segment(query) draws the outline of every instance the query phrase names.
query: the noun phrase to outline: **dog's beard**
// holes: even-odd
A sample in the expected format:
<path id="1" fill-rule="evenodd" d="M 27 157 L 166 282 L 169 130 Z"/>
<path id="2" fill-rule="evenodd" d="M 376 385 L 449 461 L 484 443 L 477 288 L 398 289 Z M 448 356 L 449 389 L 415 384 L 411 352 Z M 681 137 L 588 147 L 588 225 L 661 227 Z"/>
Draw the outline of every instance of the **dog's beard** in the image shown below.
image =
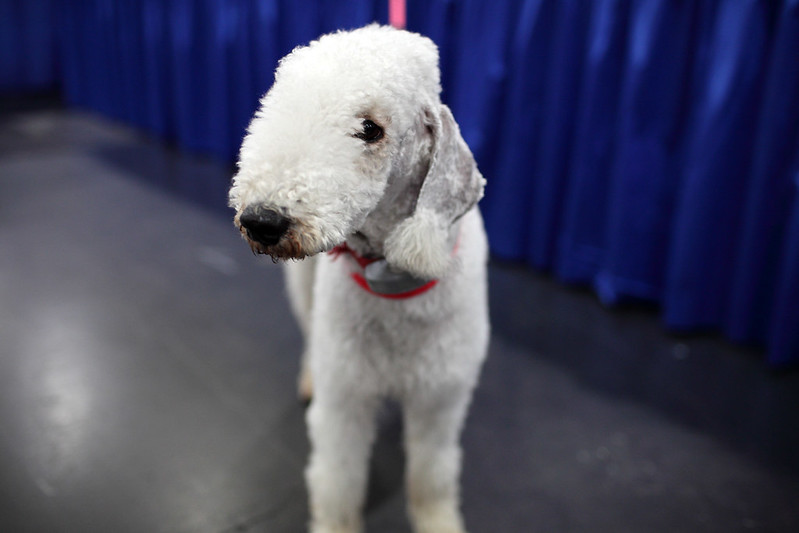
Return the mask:
<path id="1" fill-rule="evenodd" d="M 301 242 L 294 231 L 290 231 L 281 238 L 279 242 L 273 245 L 265 245 L 250 238 L 245 228 L 239 227 L 240 231 L 251 250 L 254 255 L 269 255 L 274 263 L 280 260 L 301 259 L 313 254 L 306 251 Z"/>
<path id="2" fill-rule="evenodd" d="M 245 228 L 239 224 L 237 219 L 236 224 L 240 232 L 250 248 L 254 255 L 268 255 L 275 262 L 289 260 L 299 260 L 327 251 L 336 245 L 324 246 L 316 236 L 318 232 L 310 225 L 299 222 L 295 222 L 293 227 L 288 230 L 275 245 L 267 245 L 251 239 Z"/>

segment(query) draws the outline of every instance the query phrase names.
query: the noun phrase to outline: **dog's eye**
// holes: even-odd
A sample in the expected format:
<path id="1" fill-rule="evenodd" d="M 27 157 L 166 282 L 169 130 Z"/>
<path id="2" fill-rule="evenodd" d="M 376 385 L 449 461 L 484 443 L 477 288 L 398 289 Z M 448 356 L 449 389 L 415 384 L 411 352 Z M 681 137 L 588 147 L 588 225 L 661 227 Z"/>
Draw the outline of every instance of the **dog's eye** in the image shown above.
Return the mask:
<path id="1" fill-rule="evenodd" d="M 372 121 L 367 119 L 362 122 L 363 130 L 355 134 L 356 137 L 363 140 L 368 143 L 372 143 L 380 140 L 383 136 L 383 129 Z"/>

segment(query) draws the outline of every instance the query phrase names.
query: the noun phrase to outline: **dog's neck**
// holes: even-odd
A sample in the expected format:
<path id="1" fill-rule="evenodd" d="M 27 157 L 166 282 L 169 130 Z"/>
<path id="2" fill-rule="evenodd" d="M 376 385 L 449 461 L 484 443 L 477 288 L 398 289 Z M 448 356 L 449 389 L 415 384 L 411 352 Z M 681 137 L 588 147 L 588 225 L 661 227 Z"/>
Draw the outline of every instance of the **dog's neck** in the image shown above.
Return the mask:
<path id="1" fill-rule="evenodd" d="M 335 259 L 344 256 L 348 256 L 359 266 L 358 270 L 352 272 L 351 276 L 361 288 L 376 296 L 392 299 L 408 299 L 422 294 L 433 288 L 438 283 L 439 279 L 430 279 L 420 278 L 408 273 L 391 267 L 382 256 L 364 256 L 349 245 L 349 241 L 337 246 L 328 253 Z M 460 221 L 456 221 L 450 232 L 451 246 L 453 256 L 457 253 L 459 245 Z M 356 242 L 364 238 L 357 235 L 352 240 Z"/>

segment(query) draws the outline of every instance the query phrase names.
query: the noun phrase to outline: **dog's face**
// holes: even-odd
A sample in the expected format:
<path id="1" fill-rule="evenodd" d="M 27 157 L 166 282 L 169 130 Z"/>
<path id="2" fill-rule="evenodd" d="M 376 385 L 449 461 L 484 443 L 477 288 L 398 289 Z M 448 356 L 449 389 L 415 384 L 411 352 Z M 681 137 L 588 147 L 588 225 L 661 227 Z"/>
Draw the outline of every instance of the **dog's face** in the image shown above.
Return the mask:
<path id="1" fill-rule="evenodd" d="M 359 30 L 328 35 L 306 47 L 298 48 L 281 61 L 275 80 L 250 125 L 240 151 L 239 169 L 230 192 L 230 205 L 236 210 L 235 223 L 254 251 L 278 259 L 301 258 L 328 250 L 363 230 L 368 218 L 372 226 L 384 226 L 381 242 L 402 219 L 412 215 L 422 185 L 435 157 L 437 140 L 441 135 L 438 60 L 435 44 L 421 36 L 384 27 L 370 26 Z"/>
<path id="2" fill-rule="evenodd" d="M 239 170 L 230 193 L 231 202 L 237 211 L 235 222 L 255 252 L 268 254 L 277 259 L 300 258 L 327 250 L 342 242 L 361 225 L 382 197 L 390 170 L 393 134 L 389 115 L 353 106 L 343 109 L 341 103 L 328 94 L 314 94 L 311 102 L 296 101 L 292 106 L 275 102 L 279 93 L 273 89 L 263 101 L 262 107 L 251 125 L 242 147 Z M 323 114 L 318 106 L 335 104 L 338 114 Z"/>

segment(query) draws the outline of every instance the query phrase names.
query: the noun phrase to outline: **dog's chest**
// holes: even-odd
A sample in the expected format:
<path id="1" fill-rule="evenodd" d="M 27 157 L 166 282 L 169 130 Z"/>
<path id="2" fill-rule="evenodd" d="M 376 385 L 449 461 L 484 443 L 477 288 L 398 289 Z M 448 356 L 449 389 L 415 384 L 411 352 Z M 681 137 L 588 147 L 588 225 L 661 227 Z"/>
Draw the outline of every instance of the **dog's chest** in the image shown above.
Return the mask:
<path id="1" fill-rule="evenodd" d="M 389 379 L 405 379 L 424 371 L 429 361 L 445 358 L 451 328 L 446 326 L 449 317 L 441 311 L 441 305 L 431 305 L 437 288 L 424 295 L 412 299 L 400 301 L 387 300 L 368 293 L 354 283 L 341 264 L 335 263 L 326 266 L 331 270 L 321 275 L 329 280 L 323 285 L 325 289 L 317 291 L 315 304 L 320 307 L 314 314 L 314 329 L 318 329 L 319 337 L 325 339 L 327 353 L 337 352 L 352 363 L 375 372 Z M 437 308 L 438 312 L 432 312 L 431 308 Z"/>

